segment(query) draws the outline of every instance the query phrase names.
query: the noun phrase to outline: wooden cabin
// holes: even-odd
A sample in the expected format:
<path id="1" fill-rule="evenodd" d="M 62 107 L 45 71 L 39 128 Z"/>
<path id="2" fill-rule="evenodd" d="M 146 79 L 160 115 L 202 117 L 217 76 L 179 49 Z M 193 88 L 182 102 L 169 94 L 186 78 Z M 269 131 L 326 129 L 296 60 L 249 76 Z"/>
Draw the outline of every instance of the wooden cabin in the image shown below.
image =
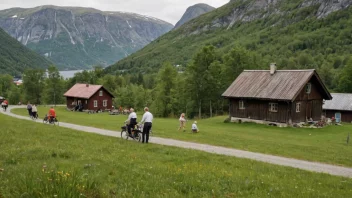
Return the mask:
<path id="1" fill-rule="evenodd" d="M 323 105 L 323 100 L 331 100 L 332 97 L 323 83 L 315 70 L 276 70 L 276 65 L 272 64 L 270 70 L 244 70 L 223 94 L 222 96 L 228 99 L 230 103 L 229 108 L 229 112 L 231 120 L 258 121 L 281 123 L 289 124 L 303 122 L 309 119 L 316 121 L 320 120 L 323 113 L 322 107 Z"/>
<path id="2" fill-rule="evenodd" d="M 352 94 L 340 93 L 333 93 L 331 94 L 333 98 L 333 99 L 329 101 L 325 101 L 324 105 L 323 106 L 324 115 L 328 118 L 330 118 L 334 117 L 337 123 L 338 122 L 347 122 L 351 123 L 352 121 Z"/>
<path id="3" fill-rule="evenodd" d="M 64 95 L 66 97 L 67 103 L 67 108 L 71 109 L 75 109 L 78 105 L 81 105 L 84 110 L 89 110 L 96 111 L 103 110 L 101 111 L 108 110 L 106 109 L 111 110 L 112 108 L 112 104 L 114 96 L 107 90 L 101 85 L 79 84 L 75 84 L 71 89 L 67 91 Z"/>

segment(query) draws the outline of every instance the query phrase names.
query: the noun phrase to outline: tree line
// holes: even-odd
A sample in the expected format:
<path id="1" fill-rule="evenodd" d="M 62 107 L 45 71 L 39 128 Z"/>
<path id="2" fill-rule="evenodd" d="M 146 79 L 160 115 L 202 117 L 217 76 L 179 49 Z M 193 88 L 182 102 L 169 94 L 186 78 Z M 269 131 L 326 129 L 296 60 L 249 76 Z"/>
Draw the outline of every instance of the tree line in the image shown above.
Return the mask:
<path id="1" fill-rule="evenodd" d="M 65 104 L 65 99 L 62 95 L 76 83 L 101 84 L 115 96 L 113 106 L 132 107 L 140 111 L 146 106 L 150 107 L 155 115 L 161 117 L 175 117 L 182 113 L 186 113 L 190 117 L 211 117 L 215 115 L 224 114 L 228 113 L 228 102 L 220 96 L 244 69 L 269 69 L 269 63 L 262 60 L 258 54 L 240 47 L 235 47 L 223 56 L 214 46 L 208 45 L 199 50 L 184 70 L 168 62 L 164 63 L 158 73 L 130 73 L 106 74 L 100 66 L 91 71 L 85 71 L 75 74 L 73 78 L 67 79 L 63 79 L 58 70 L 55 66 L 49 66 L 47 73 L 43 70 L 37 69 L 30 69 L 25 71 L 23 75 L 23 85 L 17 86 L 12 82 L 12 76 L 8 75 L 0 75 L 0 95 L 9 99 L 10 104 L 16 104 L 21 101 L 23 103 L 29 101 L 36 104 Z M 332 72 L 323 65 L 317 68 L 320 75 L 332 92 L 352 92 L 352 59 L 342 61 L 343 66 L 338 70 Z M 334 83 L 334 89 L 331 89 L 330 83 Z"/>

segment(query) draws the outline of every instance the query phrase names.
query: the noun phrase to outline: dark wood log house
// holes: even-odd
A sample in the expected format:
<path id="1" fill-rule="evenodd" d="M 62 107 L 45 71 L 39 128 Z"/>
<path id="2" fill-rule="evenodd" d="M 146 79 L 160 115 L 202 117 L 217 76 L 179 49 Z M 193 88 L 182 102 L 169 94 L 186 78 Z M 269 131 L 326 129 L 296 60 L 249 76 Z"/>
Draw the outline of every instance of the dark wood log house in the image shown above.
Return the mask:
<path id="1" fill-rule="evenodd" d="M 323 83 L 315 70 L 276 70 L 276 65 L 272 64 L 270 70 L 246 70 L 240 74 L 228 89 L 224 92 L 222 96 L 229 99 L 230 103 L 229 112 L 232 120 L 236 120 L 243 119 L 290 124 L 295 123 L 303 122 L 311 118 L 315 121 L 320 120 L 323 113 L 322 108 L 323 104 L 323 100 L 331 100 L 332 97 Z"/>
<path id="2" fill-rule="evenodd" d="M 334 117 L 338 123 L 341 122 L 352 122 L 352 94 L 340 93 L 333 93 L 331 94 L 333 98 L 333 99 L 329 101 L 325 101 L 323 108 L 324 113 L 327 118 L 331 118 Z"/>
<path id="3" fill-rule="evenodd" d="M 69 90 L 64 94 L 67 100 L 67 108 L 72 109 L 76 107 L 76 106 L 80 104 L 82 105 L 84 110 L 92 110 L 96 111 L 103 110 L 112 109 L 112 104 L 114 96 L 107 90 L 101 85 L 78 84 L 76 84 Z"/>

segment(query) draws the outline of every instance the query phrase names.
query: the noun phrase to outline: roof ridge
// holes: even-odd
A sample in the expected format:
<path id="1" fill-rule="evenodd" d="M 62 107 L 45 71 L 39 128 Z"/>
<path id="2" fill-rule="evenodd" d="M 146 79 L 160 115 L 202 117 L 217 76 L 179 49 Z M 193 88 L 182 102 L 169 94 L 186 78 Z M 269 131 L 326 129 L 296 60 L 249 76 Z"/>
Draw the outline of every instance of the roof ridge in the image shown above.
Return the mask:
<path id="1" fill-rule="evenodd" d="M 289 72 L 287 71 L 292 72 L 300 72 L 304 71 L 302 72 L 311 71 L 315 71 L 315 69 L 308 69 L 304 70 L 276 70 L 276 72 Z M 270 72 L 270 70 L 244 70 L 244 72 Z"/>

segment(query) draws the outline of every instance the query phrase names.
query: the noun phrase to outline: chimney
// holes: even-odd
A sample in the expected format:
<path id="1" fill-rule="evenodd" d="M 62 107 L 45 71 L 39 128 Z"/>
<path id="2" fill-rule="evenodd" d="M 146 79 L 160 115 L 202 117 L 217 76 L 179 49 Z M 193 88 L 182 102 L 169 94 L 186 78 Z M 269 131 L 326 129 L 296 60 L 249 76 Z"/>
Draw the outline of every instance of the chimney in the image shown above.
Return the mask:
<path id="1" fill-rule="evenodd" d="M 86 87 L 89 87 L 89 84 L 86 84 Z"/>
<path id="2" fill-rule="evenodd" d="M 270 66 L 270 74 L 273 75 L 275 74 L 277 67 L 276 68 L 276 63 L 271 63 Z"/>

